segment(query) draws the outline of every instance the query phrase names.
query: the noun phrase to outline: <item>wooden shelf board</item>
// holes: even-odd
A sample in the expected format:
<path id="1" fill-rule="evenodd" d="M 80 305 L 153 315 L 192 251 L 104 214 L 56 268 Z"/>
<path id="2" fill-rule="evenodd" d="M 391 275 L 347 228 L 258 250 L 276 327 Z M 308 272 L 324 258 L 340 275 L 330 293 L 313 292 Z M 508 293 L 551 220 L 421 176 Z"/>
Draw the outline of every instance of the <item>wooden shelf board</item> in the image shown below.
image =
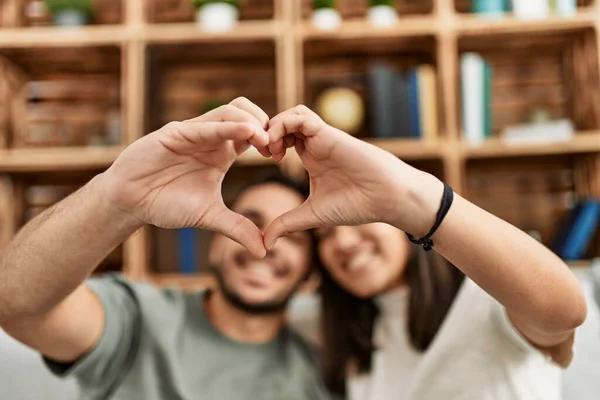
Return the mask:
<path id="1" fill-rule="evenodd" d="M 369 143 L 373 144 L 403 159 L 426 159 L 441 158 L 445 152 L 444 142 L 440 140 L 433 141 L 429 141 L 414 139 L 395 138 L 387 139 L 370 139 L 363 139 Z"/>
<path id="2" fill-rule="evenodd" d="M 86 147 L 60 148 L 10 149 L 0 150 L 0 172 L 35 172 L 42 171 L 75 170 L 109 167 L 123 149 L 123 146 L 109 146 L 107 147 Z"/>
<path id="3" fill-rule="evenodd" d="M 464 158 L 482 158 L 511 157 L 535 155 L 549 155 L 562 154 L 585 153 L 600 152 L 600 132 L 578 132 L 571 141 L 537 145 L 507 145 L 498 139 L 492 139 L 485 142 L 480 146 L 472 146 L 462 143 L 459 147 Z"/>
<path id="4" fill-rule="evenodd" d="M 281 31 L 278 22 L 269 20 L 259 20 L 255 21 L 241 21 L 233 30 L 221 33 L 210 33 L 204 32 L 198 28 L 196 24 L 192 22 L 186 23 L 180 23 L 158 24 L 145 25 L 142 29 L 141 37 L 151 43 L 166 43 L 199 42 L 208 41 L 212 42 L 225 41 L 247 41 L 275 39 Z"/>
<path id="5" fill-rule="evenodd" d="M 108 45 L 113 44 L 118 45 L 126 42 L 132 38 L 131 31 L 122 25 L 99 25 L 97 26 L 90 26 L 70 28 L 54 27 L 53 26 L 45 27 L 7 28 L 0 29 L 0 47 L 46 47 L 69 46 L 100 45 Z"/>
<path id="6" fill-rule="evenodd" d="M 554 33 L 558 31 L 568 31 L 594 27 L 597 21 L 597 15 L 596 11 L 589 9 L 584 9 L 574 16 L 569 18 L 557 16 L 550 16 L 548 19 L 527 21 L 518 19 L 512 15 L 508 15 L 502 18 L 488 18 L 479 16 L 472 14 L 463 14 L 457 17 L 455 26 L 458 35 L 465 36 L 484 36 L 490 34 L 513 33 L 542 32 Z"/>
<path id="7" fill-rule="evenodd" d="M 365 19 L 356 19 L 344 20 L 338 29 L 328 31 L 315 28 L 310 20 L 304 21 L 297 26 L 297 35 L 305 40 L 314 39 L 350 39 L 373 38 L 384 38 L 405 37 L 436 34 L 439 25 L 436 18 L 429 16 L 410 16 L 401 19 L 395 27 L 389 28 L 375 28 Z"/>

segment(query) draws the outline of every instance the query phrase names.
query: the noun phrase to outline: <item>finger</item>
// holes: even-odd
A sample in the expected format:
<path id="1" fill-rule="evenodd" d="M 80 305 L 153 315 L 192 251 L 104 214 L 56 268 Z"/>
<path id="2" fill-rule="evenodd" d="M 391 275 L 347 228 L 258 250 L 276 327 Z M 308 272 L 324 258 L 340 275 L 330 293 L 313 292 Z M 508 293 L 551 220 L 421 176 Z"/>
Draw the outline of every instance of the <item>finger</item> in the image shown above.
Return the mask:
<path id="1" fill-rule="evenodd" d="M 262 128 L 266 129 L 268 125 L 270 119 L 268 115 L 258 106 L 254 103 L 248 99 L 244 97 L 239 97 L 230 102 L 229 104 L 234 106 L 251 114 L 254 118 L 260 122 Z"/>
<path id="2" fill-rule="evenodd" d="M 221 234 L 235 241 L 246 248 L 255 257 L 263 259 L 266 255 L 262 233 L 258 227 L 248 219 L 230 210 L 223 205 L 220 209 L 216 210 L 216 218 L 212 219 L 216 223 L 205 227 L 213 231 Z"/>
<path id="3" fill-rule="evenodd" d="M 282 140 L 287 136 L 292 135 L 297 136 L 300 134 L 305 137 L 315 135 L 322 129 L 325 124 L 319 116 L 305 106 L 299 106 L 282 113 L 277 116 L 270 122 L 268 132 L 270 141 L 269 146 L 269 150 L 273 155 L 281 153 L 287 144 Z"/>
<path id="4" fill-rule="evenodd" d="M 179 123 L 171 123 L 185 139 L 193 143 L 210 142 L 222 142 L 227 140 L 240 141 L 248 141 L 252 144 L 263 144 L 268 141 L 268 137 L 266 133 L 251 123 L 233 122 L 183 122 Z"/>
<path id="5" fill-rule="evenodd" d="M 271 249 L 279 238 L 295 232 L 302 231 L 318 227 L 322 224 L 321 223 L 312 210 L 309 199 L 298 208 L 297 208 L 284 214 L 277 218 L 269 225 L 264 233 L 264 243 L 267 250 Z"/>
<path id="6" fill-rule="evenodd" d="M 241 108 L 231 104 L 221 106 L 198 117 L 184 121 L 185 122 L 249 122 L 254 124 L 263 129 L 265 129 L 263 122 L 253 114 Z"/>

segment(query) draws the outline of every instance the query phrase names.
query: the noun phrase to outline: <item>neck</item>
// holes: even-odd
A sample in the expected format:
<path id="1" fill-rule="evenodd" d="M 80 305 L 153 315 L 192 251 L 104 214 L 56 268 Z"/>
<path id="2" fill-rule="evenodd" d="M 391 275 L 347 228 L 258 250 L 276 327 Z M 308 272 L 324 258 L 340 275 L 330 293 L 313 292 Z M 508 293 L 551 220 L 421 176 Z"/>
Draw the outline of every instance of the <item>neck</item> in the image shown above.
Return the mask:
<path id="1" fill-rule="evenodd" d="M 220 291 L 213 291 L 205 302 L 204 306 L 207 316 L 217 331 L 232 340 L 244 343 L 259 344 L 270 342 L 276 338 L 284 324 L 284 313 L 280 312 L 262 315 L 252 315 L 238 309 L 229 303 L 224 297 Z"/>

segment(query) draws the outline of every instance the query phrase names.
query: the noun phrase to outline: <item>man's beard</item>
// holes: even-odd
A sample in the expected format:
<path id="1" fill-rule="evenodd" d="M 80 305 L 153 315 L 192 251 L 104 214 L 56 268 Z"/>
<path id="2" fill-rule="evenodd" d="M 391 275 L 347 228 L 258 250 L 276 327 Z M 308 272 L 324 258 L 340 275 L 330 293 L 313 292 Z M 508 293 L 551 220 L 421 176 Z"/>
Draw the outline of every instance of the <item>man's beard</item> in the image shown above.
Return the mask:
<path id="1" fill-rule="evenodd" d="M 231 305 L 239 310 L 252 315 L 270 315 L 283 312 L 286 308 L 291 298 L 302 283 L 302 281 L 298 282 L 283 299 L 280 300 L 276 299 L 260 303 L 250 303 L 244 300 L 241 295 L 228 285 L 223 275 L 222 268 L 220 267 L 211 267 L 211 271 L 215 274 L 218 283 L 218 287 L 226 301 Z"/>

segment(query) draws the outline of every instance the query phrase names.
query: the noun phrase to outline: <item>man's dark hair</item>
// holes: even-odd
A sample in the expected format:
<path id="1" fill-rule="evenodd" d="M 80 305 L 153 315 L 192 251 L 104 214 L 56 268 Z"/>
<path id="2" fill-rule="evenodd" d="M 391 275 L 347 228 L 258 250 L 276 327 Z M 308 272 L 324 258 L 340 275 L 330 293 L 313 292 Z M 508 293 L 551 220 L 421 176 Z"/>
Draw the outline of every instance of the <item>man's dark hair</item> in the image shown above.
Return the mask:
<path id="1" fill-rule="evenodd" d="M 309 187 L 305 181 L 295 180 L 278 170 L 261 174 L 243 186 L 237 193 L 233 202 L 233 205 L 243 193 L 257 186 L 268 184 L 277 184 L 294 191 L 301 195 L 304 200 L 309 196 Z"/>

